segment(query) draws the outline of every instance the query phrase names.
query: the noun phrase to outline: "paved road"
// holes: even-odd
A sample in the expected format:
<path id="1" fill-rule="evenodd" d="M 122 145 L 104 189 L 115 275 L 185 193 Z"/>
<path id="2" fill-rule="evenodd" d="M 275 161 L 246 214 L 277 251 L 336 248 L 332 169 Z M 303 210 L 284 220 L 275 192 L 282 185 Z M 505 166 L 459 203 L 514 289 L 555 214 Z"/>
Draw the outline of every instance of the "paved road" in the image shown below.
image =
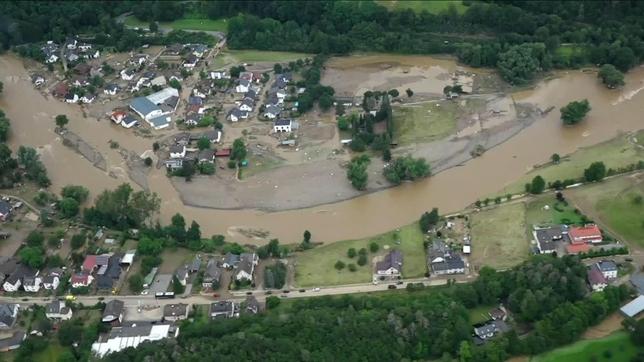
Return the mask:
<path id="1" fill-rule="evenodd" d="M 389 285 L 393 284 L 399 289 L 405 288 L 408 283 L 422 283 L 426 286 L 437 286 L 447 284 L 447 279 L 435 279 L 420 278 L 416 279 L 408 279 L 397 285 L 392 282 L 384 282 L 376 285 L 372 284 L 358 284 L 337 286 L 320 288 L 316 291 L 314 288 L 306 289 L 302 293 L 297 289 L 292 290 L 288 293 L 284 293 L 280 290 L 271 291 L 271 295 L 264 291 L 252 291 L 253 295 L 260 301 L 264 301 L 269 296 L 279 296 L 283 298 L 297 298 L 314 297 L 328 295 L 336 295 L 364 293 L 389 290 Z M 195 295 L 184 297 L 178 297 L 174 299 L 157 299 L 152 295 L 129 295 L 127 296 L 76 296 L 76 302 L 88 305 L 92 305 L 101 301 L 106 302 L 115 299 L 124 301 L 126 307 L 134 307 L 138 305 L 157 305 L 161 306 L 176 303 L 199 304 L 209 304 L 216 300 L 213 296 Z M 46 305 L 51 301 L 52 297 L 16 297 L 0 296 L 0 302 L 10 303 Z M 245 299 L 248 291 L 233 291 L 230 300 L 239 302 Z M 460 283 L 471 281 L 475 279 L 474 277 L 461 276 L 455 280 Z"/>

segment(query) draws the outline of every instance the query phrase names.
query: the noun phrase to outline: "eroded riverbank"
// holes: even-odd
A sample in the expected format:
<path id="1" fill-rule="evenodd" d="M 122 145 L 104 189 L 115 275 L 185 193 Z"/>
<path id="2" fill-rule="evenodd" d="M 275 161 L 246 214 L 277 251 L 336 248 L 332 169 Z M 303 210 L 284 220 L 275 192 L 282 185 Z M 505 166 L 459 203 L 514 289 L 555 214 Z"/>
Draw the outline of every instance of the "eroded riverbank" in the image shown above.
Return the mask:
<path id="1" fill-rule="evenodd" d="M 270 237 L 279 237 L 284 242 L 298 242 L 304 229 L 311 230 L 314 240 L 328 242 L 377 234 L 411 222 L 427 209 L 438 207 L 444 212 L 459 210 L 481 197 L 495 192 L 521 176 L 534 165 L 544 162 L 552 153 L 567 154 L 582 146 L 588 146 L 614 137 L 621 131 L 630 131 L 644 128 L 641 116 L 644 106 L 643 92 L 632 94 L 634 90 L 641 88 L 644 80 L 644 69 L 640 67 L 630 72 L 626 78 L 627 85 L 621 90 L 607 90 L 600 85 L 594 73 L 572 72 L 560 73 L 558 78 L 539 83 L 535 89 L 513 95 L 516 101 L 535 104 L 541 109 L 560 107 L 572 100 L 587 98 L 594 108 L 586 121 L 574 128 L 563 128 L 559 119 L 559 111 L 553 111 L 503 143 L 459 167 L 452 168 L 426 180 L 328 205 L 282 212 L 267 213 L 255 210 L 216 210 L 185 206 L 162 170 L 153 170 L 147 177 L 149 188 L 162 197 L 161 220 L 167 222 L 176 211 L 200 223 L 204 235 L 218 233 L 227 234 L 235 241 L 253 243 L 265 243 L 265 236 L 255 238 L 247 230 L 267 230 Z M 38 148 L 53 181 L 53 189 L 57 190 L 67 184 L 83 184 L 90 188 L 94 197 L 104 189 L 129 181 L 126 171 L 115 178 L 100 170 L 72 150 L 64 146 L 53 131 L 55 114 L 67 114 L 70 119 L 69 128 L 98 150 L 105 157 L 108 170 L 128 167 L 118 151 L 109 147 L 109 139 L 116 139 L 123 148 L 141 154 L 151 147 L 151 140 L 138 137 L 105 121 L 83 118 L 77 107 L 46 98 L 33 89 L 19 59 L 6 55 L 0 58 L 0 78 L 6 85 L 0 101 L 0 106 L 12 121 L 11 145 L 27 144 Z M 309 185 L 308 192 L 315 193 L 325 188 L 324 184 Z M 215 197 L 227 197 L 225 189 Z"/>

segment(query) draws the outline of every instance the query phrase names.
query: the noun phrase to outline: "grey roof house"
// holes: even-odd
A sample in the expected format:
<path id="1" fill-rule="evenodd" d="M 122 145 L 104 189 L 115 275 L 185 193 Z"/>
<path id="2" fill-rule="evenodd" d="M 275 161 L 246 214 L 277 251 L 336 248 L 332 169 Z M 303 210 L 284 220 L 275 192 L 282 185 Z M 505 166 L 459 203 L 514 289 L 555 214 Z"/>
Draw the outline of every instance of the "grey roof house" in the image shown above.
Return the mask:
<path id="1" fill-rule="evenodd" d="M 166 321 L 177 321 L 187 319 L 188 315 L 188 304 L 178 303 L 180 304 L 168 304 L 163 307 L 163 319 Z"/>
<path id="2" fill-rule="evenodd" d="M 0 303 L 0 329 L 8 329 L 12 327 L 15 323 L 17 319 L 19 308 L 19 304 L 14 304 Z"/>
<path id="3" fill-rule="evenodd" d="M 216 289 L 219 285 L 222 273 L 222 269 L 217 265 L 217 261 L 212 257 L 207 263 L 203 278 L 202 287 L 207 288 Z"/>
<path id="4" fill-rule="evenodd" d="M 391 250 L 384 258 L 382 261 L 376 263 L 376 274 L 381 275 L 398 275 L 402 274 L 403 258 L 402 253 L 398 250 Z"/>
<path id="5" fill-rule="evenodd" d="M 117 323 L 115 322 L 121 323 L 123 318 L 124 305 L 124 301 L 114 299 L 107 303 L 103 312 L 101 321 L 107 323 Z"/>
<path id="6" fill-rule="evenodd" d="M 210 304 L 209 313 L 211 319 L 222 318 L 231 318 L 235 316 L 235 304 L 231 301 L 218 301 Z"/>

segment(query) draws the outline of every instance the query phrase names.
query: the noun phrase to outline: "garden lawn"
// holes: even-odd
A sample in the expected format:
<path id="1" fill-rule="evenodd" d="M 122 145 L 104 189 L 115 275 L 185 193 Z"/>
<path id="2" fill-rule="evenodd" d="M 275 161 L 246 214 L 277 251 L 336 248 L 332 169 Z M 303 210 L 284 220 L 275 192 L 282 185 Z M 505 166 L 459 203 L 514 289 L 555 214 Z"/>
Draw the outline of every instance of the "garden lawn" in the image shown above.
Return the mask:
<path id="1" fill-rule="evenodd" d="M 569 197 L 590 219 L 597 218 L 620 236 L 631 242 L 644 246 L 644 201 L 638 202 L 637 196 L 644 198 L 644 174 L 617 177 L 594 184 L 569 191 Z"/>
<path id="2" fill-rule="evenodd" d="M 624 167 L 644 159 L 644 149 L 638 145 L 635 145 L 628 140 L 629 136 L 623 135 L 608 141 L 588 147 L 580 149 L 566 157 L 562 155 L 562 159 L 559 164 L 548 163 L 529 172 L 516 182 L 509 185 L 497 194 L 504 195 L 510 193 L 519 193 L 525 191 L 525 184 L 530 182 L 535 176 L 539 175 L 543 177 L 547 184 L 556 180 L 575 179 L 583 178 L 584 169 L 588 168 L 590 164 L 597 161 L 603 161 L 607 169 L 611 168 L 616 169 L 620 167 Z M 644 139 L 644 131 L 640 131 L 633 136 L 638 140 Z"/>
<path id="3" fill-rule="evenodd" d="M 455 0 L 450 1 L 448 0 L 418 0 L 386 1 L 382 0 L 377 2 L 391 10 L 401 10 L 410 9 L 418 13 L 425 11 L 433 14 L 437 14 L 448 9 L 452 5 L 455 7 L 456 11 L 460 14 L 464 13 L 467 8 L 461 1 Z"/>
<path id="4" fill-rule="evenodd" d="M 533 225 L 541 225 L 543 226 L 559 224 L 579 224 L 583 223 L 581 216 L 575 212 L 575 208 L 565 202 L 559 202 L 553 193 L 549 193 L 538 196 L 527 203 L 526 212 L 526 223 L 530 231 Z M 546 205 L 549 208 L 546 210 Z"/>
<path id="5" fill-rule="evenodd" d="M 374 237 L 356 240 L 341 241 L 311 249 L 295 255 L 295 284 L 299 287 L 322 286 L 371 282 L 373 270 L 372 260 L 376 255 L 383 255 L 393 248 L 400 250 L 403 254 L 403 278 L 423 277 L 426 272 L 426 260 L 422 234 L 417 223 L 401 227 L 398 232 L 392 231 Z M 368 263 L 362 267 L 357 265 L 358 256 L 350 259 L 347 255 L 347 250 L 352 247 L 357 251 L 362 248 L 369 250 L 370 242 L 376 242 L 380 247 L 377 253 L 368 252 Z M 347 265 L 351 263 L 355 264 L 358 269 L 354 272 L 349 271 L 347 267 L 339 271 L 334 266 L 339 259 Z M 399 239 L 400 245 L 394 241 Z M 390 249 L 385 249 L 386 245 Z"/>
<path id="6" fill-rule="evenodd" d="M 477 270 L 484 266 L 488 266 L 498 269 L 506 269 L 520 263 L 528 258 L 529 248 L 529 242 L 526 235 L 525 215 L 526 211 L 524 203 L 515 203 L 494 208 L 471 214 L 472 253 L 470 257 L 471 267 Z"/>
<path id="7" fill-rule="evenodd" d="M 557 362 L 580 361 L 585 361 L 606 362 L 610 361 L 621 362 L 628 362 L 636 355 L 638 350 L 636 346 L 632 343 L 628 334 L 622 331 L 600 339 L 580 341 L 564 347 L 559 348 L 541 355 L 536 356 L 530 359 L 531 362 Z"/>
<path id="8" fill-rule="evenodd" d="M 33 356 L 35 362 L 58 362 L 61 355 L 67 349 L 59 344 L 57 338 L 51 338 L 47 344 L 47 348 L 40 352 L 34 355 Z"/>
<path id="9" fill-rule="evenodd" d="M 183 18 L 170 22 L 162 22 L 158 24 L 162 28 L 167 28 L 175 30 L 185 30 L 208 31 L 213 31 L 226 32 L 227 28 L 227 19 L 219 19 L 215 20 L 204 18 Z M 127 26 L 143 28 L 147 29 L 149 26 L 149 22 L 141 21 L 134 16 L 130 16 L 125 19 L 125 23 Z"/>
<path id="10" fill-rule="evenodd" d="M 496 307 L 496 305 L 487 305 L 483 306 L 479 306 L 468 310 L 469 320 L 472 325 L 484 322 L 490 319 L 489 311 Z"/>
<path id="11" fill-rule="evenodd" d="M 422 104 L 407 106 L 394 107 L 393 111 L 394 125 L 394 133 L 396 141 L 401 145 L 407 145 L 420 142 L 427 142 L 441 139 L 448 136 L 456 131 L 456 119 L 458 111 L 458 103 L 449 101 L 439 102 L 433 101 Z"/>

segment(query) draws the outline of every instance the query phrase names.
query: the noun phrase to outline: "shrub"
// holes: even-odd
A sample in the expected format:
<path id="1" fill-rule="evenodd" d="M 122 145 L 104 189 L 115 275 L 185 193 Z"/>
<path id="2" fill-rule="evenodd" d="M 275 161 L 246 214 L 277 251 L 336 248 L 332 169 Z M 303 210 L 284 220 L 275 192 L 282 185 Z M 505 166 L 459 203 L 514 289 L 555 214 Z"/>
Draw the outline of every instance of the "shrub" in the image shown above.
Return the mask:
<path id="1" fill-rule="evenodd" d="M 356 265 L 352 263 L 349 263 L 347 267 L 350 272 L 355 272 L 357 269 Z"/>

